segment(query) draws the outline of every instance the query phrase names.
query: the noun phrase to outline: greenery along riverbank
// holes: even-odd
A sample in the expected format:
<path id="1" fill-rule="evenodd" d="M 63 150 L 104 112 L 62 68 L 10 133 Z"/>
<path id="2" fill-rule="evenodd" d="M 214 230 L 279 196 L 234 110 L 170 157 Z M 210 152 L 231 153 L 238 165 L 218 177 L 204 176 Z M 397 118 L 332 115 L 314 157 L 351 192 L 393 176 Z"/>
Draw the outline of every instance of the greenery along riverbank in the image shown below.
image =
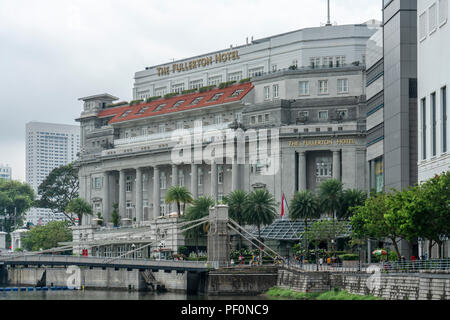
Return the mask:
<path id="1" fill-rule="evenodd" d="M 345 291 L 336 290 L 322 293 L 306 293 L 298 292 L 288 289 L 283 289 L 276 287 L 270 289 L 266 294 L 268 297 L 275 298 L 293 299 L 300 300 L 381 300 L 381 299 L 371 295 L 365 296 L 351 294 Z"/>

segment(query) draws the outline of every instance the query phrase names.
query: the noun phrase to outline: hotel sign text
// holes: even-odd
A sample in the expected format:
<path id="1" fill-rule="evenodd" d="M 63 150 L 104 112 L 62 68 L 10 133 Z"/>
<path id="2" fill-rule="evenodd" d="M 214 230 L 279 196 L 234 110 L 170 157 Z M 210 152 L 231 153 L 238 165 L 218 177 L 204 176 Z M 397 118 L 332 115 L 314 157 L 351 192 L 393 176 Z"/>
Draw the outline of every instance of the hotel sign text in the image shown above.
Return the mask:
<path id="1" fill-rule="evenodd" d="M 314 140 L 304 139 L 306 140 L 289 141 L 288 144 L 290 147 L 311 146 L 320 146 L 341 145 L 354 145 L 356 144 L 354 139 L 335 139 L 337 140 L 329 139 L 318 139 Z"/>
<path id="2" fill-rule="evenodd" d="M 193 70 L 199 68 L 206 67 L 214 64 L 225 63 L 229 61 L 239 60 L 240 58 L 238 50 L 223 53 L 219 53 L 214 56 L 205 57 L 181 63 L 176 63 L 171 66 L 159 67 L 157 68 L 158 76 L 165 76 L 171 73 L 178 73 Z"/>

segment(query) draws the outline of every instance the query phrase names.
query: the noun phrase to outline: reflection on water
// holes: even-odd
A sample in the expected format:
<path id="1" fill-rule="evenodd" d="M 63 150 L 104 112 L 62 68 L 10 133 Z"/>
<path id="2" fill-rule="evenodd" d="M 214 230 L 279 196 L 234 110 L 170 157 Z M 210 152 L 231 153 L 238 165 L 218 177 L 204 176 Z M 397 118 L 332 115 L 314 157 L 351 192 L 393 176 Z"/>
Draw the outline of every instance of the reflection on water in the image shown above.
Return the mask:
<path id="1" fill-rule="evenodd" d="M 191 296 L 184 293 L 173 293 L 169 292 L 160 294 L 152 292 L 138 292 L 116 291 L 86 290 L 84 291 L 41 291 L 35 292 L 0 292 L 0 300 L 263 300 L 266 298 L 259 296 L 246 296 L 242 297 L 230 296 L 219 297 L 213 296 Z"/>

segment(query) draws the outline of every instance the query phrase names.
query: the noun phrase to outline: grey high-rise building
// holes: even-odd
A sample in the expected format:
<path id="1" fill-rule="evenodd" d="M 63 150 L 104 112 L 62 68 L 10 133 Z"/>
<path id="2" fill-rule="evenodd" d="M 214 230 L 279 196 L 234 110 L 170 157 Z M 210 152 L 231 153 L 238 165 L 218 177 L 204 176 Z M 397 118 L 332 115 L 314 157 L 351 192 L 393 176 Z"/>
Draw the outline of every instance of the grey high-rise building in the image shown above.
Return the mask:
<path id="1" fill-rule="evenodd" d="M 418 159 L 417 144 L 417 0 L 383 0 L 383 20 L 384 26 L 383 31 L 384 79 L 384 171 L 385 187 L 387 191 L 394 189 L 400 190 L 416 183 L 418 178 L 418 172 L 417 163 Z"/>
<path id="2" fill-rule="evenodd" d="M 53 169 L 75 161 L 79 152 L 80 138 L 80 127 L 75 125 L 70 125 L 35 122 L 26 123 L 26 181 L 34 190 L 36 194 L 39 186 L 47 177 Z M 65 216 L 61 213 L 53 213 L 50 209 L 32 208 L 27 214 L 27 221 L 36 224 L 45 224 L 53 220 L 62 220 Z"/>

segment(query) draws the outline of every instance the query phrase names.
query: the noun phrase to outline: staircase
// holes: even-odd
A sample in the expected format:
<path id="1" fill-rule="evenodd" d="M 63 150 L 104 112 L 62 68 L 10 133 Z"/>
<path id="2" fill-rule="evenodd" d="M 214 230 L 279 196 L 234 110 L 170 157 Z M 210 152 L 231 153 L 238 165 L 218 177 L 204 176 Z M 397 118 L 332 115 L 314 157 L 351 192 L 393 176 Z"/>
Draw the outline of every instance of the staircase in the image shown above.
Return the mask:
<path id="1" fill-rule="evenodd" d="M 141 271 L 140 273 L 145 281 L 148 287 L 150 287 L 153 291 L 157 291 L 160 292 L 165 291 L 165 287 L 163 284 L 156 280 L 151 270 L 144 270 L 146 271 Z"/>

